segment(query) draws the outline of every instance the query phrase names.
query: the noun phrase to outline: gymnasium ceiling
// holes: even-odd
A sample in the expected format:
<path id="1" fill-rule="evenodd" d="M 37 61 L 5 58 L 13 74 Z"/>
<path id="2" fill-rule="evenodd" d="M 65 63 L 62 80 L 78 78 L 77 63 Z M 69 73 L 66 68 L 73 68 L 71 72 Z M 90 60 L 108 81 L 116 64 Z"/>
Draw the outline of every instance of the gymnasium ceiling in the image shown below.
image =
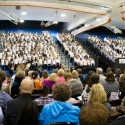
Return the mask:
<path id="1" fill-rule="evenodd" d="M 17 16 L 25 20 L 30 20 L 47 21 L 51 21 L 68 22 L 69 24 L 74 21 L 79 22 L 76 20 L 80 20 L 80 18 L 83 22 L 84 23 L 94 19 L 103 17 L 108 15 L 111 20 L 110 24 L 111 24 L 121 29 L 125 29 L 125 22 L 123 17 L 125 17 L 125 0 L 32 0 L 28 1 L 20 0 L 0 0 L 0 10 L 5 11 L 3 12 L 9 13 L 10 11 L 14 12 Z M 21 15 L 22 10 L 27 12 L 27 15 Z M 19 10 L 16 9 L 16 6 L 21 6 L 21 9 Z M 0 20 L 4 20 L 6 19 L 2 16 L 0 16 Z M 62 13 L 67 15 L 64 17 L 62 17 L 60 16 Z M 95 22 L 96 26 L 98 22 Z"/>

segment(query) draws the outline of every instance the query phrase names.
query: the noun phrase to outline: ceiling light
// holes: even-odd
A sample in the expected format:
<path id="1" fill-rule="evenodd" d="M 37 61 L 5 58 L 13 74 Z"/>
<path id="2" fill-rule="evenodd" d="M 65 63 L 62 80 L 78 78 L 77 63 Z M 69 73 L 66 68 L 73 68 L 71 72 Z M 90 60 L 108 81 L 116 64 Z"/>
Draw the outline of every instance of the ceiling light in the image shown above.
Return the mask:
<path id="1" fill-rule="evenodd" d="M 26 11 L 22 11 L 21 14 L 23 15 L 27 15 L 27 12 Z"/>
<path id="2" fill-rule="evenodd" d="M 101 21 L 101 19 L 100 18 L 96 18 L 96 21 Z"/>
<path id="3" fill-rule="evenodd" d="M 58 24 L 58 21 L 54 21 L 53 24 Z"/>
<path id="4" fill-rule="evenodd" d="M 90 25 L 89 24 L 85 24 L 85 27 L 89 27 Z"/>
<path id="5" fill-rule="evenodd" d="M 20 23 L 24 23 L 24 20 L 22 19 L 20 19 Z"/>
<path id="6" fill-rule="evenodd" d="M 61 17 L 65 17 L 67 15 L 63 13 L 59 16 Z"/>

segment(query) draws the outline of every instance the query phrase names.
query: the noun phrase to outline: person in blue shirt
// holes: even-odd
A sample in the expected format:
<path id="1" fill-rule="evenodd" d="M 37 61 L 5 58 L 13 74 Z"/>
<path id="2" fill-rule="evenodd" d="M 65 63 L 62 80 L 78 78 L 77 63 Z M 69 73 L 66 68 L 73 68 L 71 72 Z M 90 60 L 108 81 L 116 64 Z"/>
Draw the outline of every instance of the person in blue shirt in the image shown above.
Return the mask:
<path id="1" fill-rule="evenodd" d="M 56 100 L 55 102 L 51 102 L 51 103 L 44 106 L 41 113 L 40 114 L 38 121 L 38 125 L 47 125 L 51 123 L 55 123 L 58 122 L 62 123 L 66 122 L 71 123 L 76 123 L 76 125 L 79 125 L 79 121 L 78 116 L 80 112 L 80 111 L 79 107 L 72 105 L 72 103 L 66 103 L 67 100 L 71 97 L 72 93 L 72 91 L 69 85 L 65 83 L 57 83 L 59 84 L 55 84 L 52 89 L 52 95 L 55 100 Z"/>

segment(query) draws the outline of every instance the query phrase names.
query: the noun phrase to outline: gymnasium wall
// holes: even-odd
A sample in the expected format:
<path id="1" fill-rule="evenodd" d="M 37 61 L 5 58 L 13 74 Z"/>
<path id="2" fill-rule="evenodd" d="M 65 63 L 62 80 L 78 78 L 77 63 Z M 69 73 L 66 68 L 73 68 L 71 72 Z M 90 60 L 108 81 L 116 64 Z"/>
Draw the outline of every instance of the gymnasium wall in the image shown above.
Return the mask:
<path id="1" fill-rule="evenodd" d="M 36 33 L 36 32 L 40 33 L 38 32 L 42 33 L 42 31 L 49 31 L 50 33 L 54 38 L 56 40 L 55 38 L 57 33 L 58 32 L 59 32 L 63 29 L 64 23 L 60 22 L 57 24 L 52 25 L 48 27 L 45 27 L 40 25 L 41 23 L 41 21 L 28 21 L 28 20 L 23 23 L 18 23 L 20 24 L 16 25 L 7 20 L 1 20 L 0 22 L 1 26 L 0 24 L 0 30 L 5 31 L 7 34 L 8 30 L 10 33 L 11 31 L 14 32 L 18 32 L 16 31 L 21 32 L 19 31 L 23 32 L 27 32 L 30 33 L 28 32 L 34 33 L 32 32 Z"/>

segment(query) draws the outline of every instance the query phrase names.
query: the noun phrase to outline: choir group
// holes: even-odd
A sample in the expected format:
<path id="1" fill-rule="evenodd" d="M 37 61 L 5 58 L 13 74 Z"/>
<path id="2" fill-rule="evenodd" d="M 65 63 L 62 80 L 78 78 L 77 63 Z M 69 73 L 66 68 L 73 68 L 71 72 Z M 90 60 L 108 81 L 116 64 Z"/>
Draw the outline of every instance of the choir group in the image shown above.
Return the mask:
<path id="1" fill-rule="evenodd" d="M 59 67 L 60 63 L 60 58 L 58 53 L 55 47 L 54 46 L 54 42 L 49 33 L 43 33 L 42 36 L 39 32 L 39 35 L 36 31 L 36 33 L 24 33 L 20 32 L 15 33 L 11 32 L 11 33 L 8 32 L 7 34 L 3 33 L 1 38 L 2 52 L 0 53 L 0 57 L 1 61 L 2 69 L 4 69 L 4 66 L 7 70 L 7 66 L 10 60 L 13 61 L 14 66 L 16 67 L 18 64 L 25 63 L 25 64 L 30 63 L 35 67 L 39 66 L 43 66 L 45 69 L 48 65 L 49 69 L 50 69 L 51 66 L 55 68 L 55 67 Z"/>

